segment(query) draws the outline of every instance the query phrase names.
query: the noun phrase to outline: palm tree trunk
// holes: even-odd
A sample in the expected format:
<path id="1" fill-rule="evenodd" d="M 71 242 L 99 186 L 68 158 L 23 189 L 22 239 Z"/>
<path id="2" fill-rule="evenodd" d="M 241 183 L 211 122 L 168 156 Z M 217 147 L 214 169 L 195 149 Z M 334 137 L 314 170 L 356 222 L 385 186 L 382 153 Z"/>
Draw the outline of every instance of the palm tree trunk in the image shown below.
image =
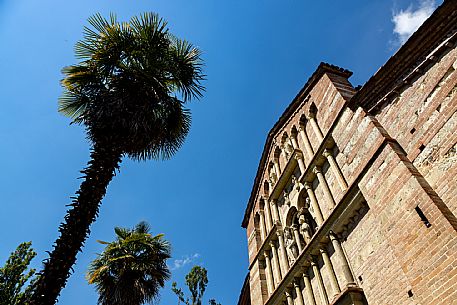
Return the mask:
<path id="1" fill-rule="evenodd" d="M 39 274 L 38 280 L 34 286 L 34 291 L 30 301 L 30 305 L 54 305 L 72 270 L 72 267 L 76 260 L 76 256 L 83 246 L 86 239 L 90 233 L 90 226 L 95 220 L 98 215 L 99 208 L 101 201 L 105 194 L 107 186 L 112 179 L 121 161 L 122 154 L 111 145 L 104 145 L 101 143 L 95 143 L 91 153 L 91 159 L 88 163 L 88 167 L 81 171 L 84 179 L 70 205 L 72 208 L 68 210 L 64 221 L 59 227 L 60 236 L 53 245 L 54 249 L 50 254 L 49 259 L 44 261 L 44 268 Z"/>

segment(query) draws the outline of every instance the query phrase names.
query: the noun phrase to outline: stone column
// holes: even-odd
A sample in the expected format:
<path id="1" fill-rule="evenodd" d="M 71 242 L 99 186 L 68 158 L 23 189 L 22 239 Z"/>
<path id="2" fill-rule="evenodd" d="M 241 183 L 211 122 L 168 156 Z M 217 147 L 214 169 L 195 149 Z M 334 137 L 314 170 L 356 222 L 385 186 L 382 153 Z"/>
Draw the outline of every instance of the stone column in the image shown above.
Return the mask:
<path id="1" fill-rule="evenodd" d="M 314 132 L 315 133 L 317 138 L 318 138 L 319 142 L 322 142 L 324 138 L 322 133 L 317 123 L 315 116 L 315 114 L 311 113 L 309 117 L 307 118 L 309 122 L 310 122 Z"/>
<path id="2" fill-rule="evenodd" d="M 285 294 L 287 302 L 288 305 L 294 305 L 294 304 L 291 292 L 290 291 L 288 287 L 285 291 Z"/>
<path id="3" fill-rule="evenodd" d="M 345 285 L 348 286 L 352 286 L 356 285 L 354 278 L 351 271 L 345 254 L 341 245 L 334 232 L 330 232 L 329 236 L 336 254 L 340 259 L 342 267 L 344 277 L 346 282 Z"/>
<path id="4" fill-rule="evenodd" d="M 303 156 L 300 154 L 295 153 L 294 157 L 297 161 L 298 162 L 301 173 L 304 173 L 306 169 L 305 162 L 304 164 Z M 291 138 L 292 147 L 295 149 L 300 149 L 296 138 L 297 134 L 292 132 L 290 140 Z"/>
<path id="5" fill-rule="evenodd" d="M 281 274 L 280 266 L 277 249 L 275 244 L 272 240 L 270 243 L 270 244 L 273 260 L 273 271 L 275 286 L 280 283 L 281 279 L 282 279 Z"/>
<path id="6" fill-rule="evenodd" d="M 323 301 L 325 304 L 329 304 L 328 299 L 328 298 L 324 284 L 320 271 L 317 265 L 317 262 L 315 257 L 313 257 L 311 261 L 311 263 L 312 269 L 318 283 L 319 290 Z"/>
<path id="7" fill-rule="evenodd" d="M 295 153 L 294 156 L 295 160 L 296 159 L 300 169 L 301 174 L 305 173 L 306 167 L 301 154 Z"/>
<path id="8" fill-rule="evenodd" d="M 326 157 L 334 174 L 335 175 L 340 186 L 343 191 L 345 191 L 346 190 L 348 186 L 346 181 L 340 169 L 333 156 L 333 155 L 329 149 L 325 149 L 323 153 L 324 157 Z"/>
<path id="9" fill-rule="evenodd" d="M 276 198 L 275 200 L 271 200 L 271 203 L 270 201 L 273 217 L 274 224 L 275 222 L 280 223 L 279 211 Z"/>
<path id="10" fill-rule="evenodd" d="M 304 144 L 306 153 L 307 153 L 308 157 L 311 160 L 313 158 L 314 154 L 314 152 L 308 137 L 306 133 L 305 126 L 299 126 L 299 132 Z"/>
<path id="11" fill-rule="evenodd" d="M 275 185 L 275 181 L 272 179 L 270 178 L 266 181 L 268 181 L 269 189 L 268 194 L 264 194 L 266 195 L 270 195 L 272 191 L 273 190 Z"/>
<path id="12" fill-rule="evenodd" d="M 333 296 L 335 296 L 341 292 L 335 273 L 333 266 L 326 250 L 325 249 L 325 245 L 322 245 L 320 249 L 319 248 L 325 266 L 326 266 L 328 274 L 329 274 L 329 279 L 333 292 Z"/>
<path id="13" fill-rule="evenodd" d="M 302 245 L 300 241 L 300 237 L 299 230 L 298 226 L 295 224 L 290 227 L 292 227 L 295 240 L 296 243 L 299 251 L 299 253 L 301 253 L 303 249 Z"/>
<path id="14" fill-rule="evenodd" d="M 298 135 L 295 133 L 291 133 L 291 137 L 290 138 L 292 145 L 293 148 L 295 149 L 299 149 L 299 147 L 296 136 Z"/>
<path id="15" fill-rule="evenodd" d="M 305 290 L 307 298 L 307 302 L 306 303 L 310 305 L 316 305 L 316 301 L 315 300 L 311 283 L 309 278 L 308 269 L 306 266 L 304 269 L 303 276 L 303 278 L 305 286 Z"/>
<path id="16" fill-rule="evenodd" d="M 277 178 L 277 180 L 279 180 L 281 173 L 279 163 L 279 158 L 275 157 L 274 156 L 273 163 L 275 170 Z"/>
<path id="17" fill-rule="evenodd" d="M 299 282 L 296 278 L 295 280 L 294 278 L 293 285 L 295 289 L 296 295 L 297 305 L 304 305 L 304 302 L 302 293 L 300 287 Z"/>
<path id="18" fill-rule="evenodd" d="M 322 172 L 320 167 L 316 166 L 313 169 L 313 171 L 316 175 L 318 179 L 320 184 L 323 188 L 324 194 L 326 197 L 328 202 L 332 208 L 335 206 L 335 202 L 332 195 L 328 185 L 324 176 Z"/>
<path id="19" fill-rule="evenodd" d="M 267 284 L 267 289 L 270 296 L 273 292 L 275 287 L 274 284 L 272 271 L 270 258 L 267 251 L 264 251 L 265 263 L 265 269 Z"/>
<path id="20" fill-rule="evenodd" d="M 267 232 L 265 222 L 265 215 L 263 210 L 261 210 L 259 211 L 260 221 L 260 227 L 262 240 L 265 240 L 267 236 Z"/>
<path id="21" fill-rule="evenodd" d="M 285 246 L 283 233 L 282 231 L 278 231 L 277 234 L 278 238 L 281 257 L 282 274 L 285 275 L 289 269 L 289 262 Z"/>
<path id="22" fill-rule="evenodd" d="M 311 203 L 312 208 L 314 212 L 317 224 L 320 227 L 324 220 L 323 219 L 322 213 L 320 209 L 319 205 L 316 198 L 312 187 L 312 183 L 306 181 L 304 185 Z"/>
<path id="23" fill-rule="evenodd" d="M 266 236 L 268 236 L 269 231 L 272 229 L 273 225 L 272 217 L 270 207 L 267 200 L 264 200 L 264 208 L 265 216 L 266 228 L 267 228 L 266 232 Z"/>
<path id="24" fill-rule="evenodd" d="M 281 155 L 280 155 L 284 161 L 284 167 L 287 163 L 288 160 L 289 162 L 289 158 L 286 148 L 286 143 L 281 143 L 281 145 L 279 146 L 281 149 Z"/>

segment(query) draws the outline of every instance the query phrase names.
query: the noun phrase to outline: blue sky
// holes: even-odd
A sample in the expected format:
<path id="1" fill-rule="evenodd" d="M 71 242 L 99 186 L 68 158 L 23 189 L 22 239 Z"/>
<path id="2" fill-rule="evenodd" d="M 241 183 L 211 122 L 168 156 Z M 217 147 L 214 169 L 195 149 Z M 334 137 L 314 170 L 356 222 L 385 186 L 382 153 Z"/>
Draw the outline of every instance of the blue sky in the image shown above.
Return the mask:
<path id="1" fill-rule="evenodd" d="M 120 174 L 111 181 L 97 221 L 92 227 L 92 233 L 78 259 L 75 270 L 61 296 L 59 305 L 96 304 L 96 291 L 84 281 L 84 277 L 88 264 L 103 247 L 96 240 L 113 240 L 115 226 L 131 227 L 143 219 L 150 223 L 154 233 L 163 233 L 173 246 L 173 257 L 169 262 L 175 280 L 182 286 L 184 276 L 195 263 L 208 268 L 209 282 L 206 298 L 215 298 L 224 305 L 235 304 L 248 267 L 245 231 L 240 226 L 267 133 L 277 119 L 322 60 L 354 71 L 351 80 L 354 86 L 364 83 L 398 48 L 411 32 L 441 2 L 400 0 L 354 1 L 322 1 L 286 0 L 282 1 L 150 0 L 125 1 L 113 0 L 50 1 L 0 0 L 0 103 L 0 266 L 21 241 L 31 241 L 38 254 L 32 264 L 38 268 L 57 236 L 57 228 L 64 216 L 69 198 L 79 187 L 79 171 L 85 166 L 89 156 L 89 145 L 81 127 L 70 125 L 68 119 L 57 113 L 57 100 L 61 93 L 61 68 L 76 62 L 73 51 L 74 43 L 82 37 L 82 29 L 90 15 L 99 12 L 106 16 L 114 11 L 121 21 L 145 11 L 157 12 L 168 21 L 172 32 L 191 41 L 204 51 L 207 90 L 203 99 L 189 104 L 193 114 L 193 125 L 185 144 L 172 160 L 161 162 L 150 161 L 137 163 L 127 160 L 122 163 Z M 162 292 L 161 304 L 177 304 L 176 298 L 170 291 L 171 281 Z"/>

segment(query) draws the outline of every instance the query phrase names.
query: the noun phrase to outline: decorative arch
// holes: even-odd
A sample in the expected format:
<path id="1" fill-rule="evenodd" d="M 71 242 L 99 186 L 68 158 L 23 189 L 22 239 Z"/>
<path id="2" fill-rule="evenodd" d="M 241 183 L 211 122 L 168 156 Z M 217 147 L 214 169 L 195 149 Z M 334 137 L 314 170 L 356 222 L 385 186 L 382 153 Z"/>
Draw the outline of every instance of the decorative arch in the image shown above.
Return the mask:
<path id="1" fill-rule="evenodd" d="M 297 129 L 296 125 L 293 125 L 291 129 L 291 136 L 295 138 L 296 138 L 298 133 L 298 129 Z"/>
<path id="2" fill-rule="evenodd" d="M 274 152 L 274 157 L 279 166 L 279 170 L 282 171 L 284 169 L 285 163 L 286 162 L 284 158 L 283 157 L 282 151 L 280 147 L 278 146 L 276 146 Z M 282 173 L 278 173 L 278 177 L 280 174 Z"/>
<path id="3" fill-rule="evenodd" d="M 271 183 L 275 183 L 277 180 L 278 179 L 276 171 L 275 171 L 273 162 L 270 160 L 269 164 L 268 162 L 267 171 L 268 179 L 270 182 Z M 267 192 L 266 194 L 268 194 Z M 264 190 L 265 192 L 265 189 Z"/>
<path id="4" fill-rule="evenodd" d="M 309 115 L 311 116 L 315 116 L 317 114 L 318 110 L 318 109 L 313 101 L 310 105 L 309 110 Z"/>
<path id="5" fill-rule="evenodd" d="M 294 224 L 298 224 L 298 220 L 297 217 L 298 211 L 296 207 L 292 206 L 288 209 L 286 216 L 286 226 L 289 227 Z"/>
<path id="6" fill-rule="evenodd" d="M 254 220 L 254 229 L 255 239 L 257 247 L 257 249 L 260 249 L 262 242 L 262 234 L 260 222 L 260 218 L 261 216 L 258 211 L 255 213 Z"/>
<path id="7" fill-rule="evenodd" d="M 264 210 L 265 205 L 265 201 L 263 197 L 261 197 L 259 201 L 259 208 L 260 210 Z"/>
<path id="8" fill-rule="evenodd" d="M 306 201 L 307 197 L 307 192 L 305 188 L 302 188 L 299 193 L 298 195 L 297 204 L 297 209 L 300 210 L 305 208 L 307 209 L 309 208 L 308 204 L 309 205 Z"/>
<path id="9" fill-rule="evenodd" d="M 279 146 L 275 146 L 274 153 L 274 158 L 276 159 L 280 159 L 281 154 L 281 150 Z"/>
<path id="10" fill-rule="evenodd" d="M 254 218 L 254 226 L 257 232 L 261 231 L 260 230 L 260 216 L 259 212 L 256 212 Z"/>
<path id="11" fill-rule="evenodd" d="M 283 145 L 287 142 L 289 137 L 288 138 L 288 133 L 285 131 L 282 136 L 281 139 L 281 144 L 283 144 Z"/>
<path id="12" fill-rule="evenodd" d="M 307 119 L 304 113 L 303 116 L 302 114 L 299 120 L 299 125 L 303 128 L 305 127 L 307 123 Z"/>

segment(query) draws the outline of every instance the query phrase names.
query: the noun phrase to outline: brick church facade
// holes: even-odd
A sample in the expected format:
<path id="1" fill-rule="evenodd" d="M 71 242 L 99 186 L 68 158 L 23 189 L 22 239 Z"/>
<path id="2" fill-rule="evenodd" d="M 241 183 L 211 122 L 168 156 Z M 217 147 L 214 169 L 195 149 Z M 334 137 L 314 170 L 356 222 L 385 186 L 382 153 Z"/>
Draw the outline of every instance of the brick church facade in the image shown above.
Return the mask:
<path id="1" fill-rule="evenodd" d="M 457 0 L 447 0 L 362 88 L 355 89 L 348 80 L 352 72 L 322 62 L 268 134 L 242 224 L 247 232 L 249 259 L 249 272 L 242 289 L 238 304 L 266 305 L 381 304 L 422 304 L 445 305 L 457 303 L 457 25 Z"/>

